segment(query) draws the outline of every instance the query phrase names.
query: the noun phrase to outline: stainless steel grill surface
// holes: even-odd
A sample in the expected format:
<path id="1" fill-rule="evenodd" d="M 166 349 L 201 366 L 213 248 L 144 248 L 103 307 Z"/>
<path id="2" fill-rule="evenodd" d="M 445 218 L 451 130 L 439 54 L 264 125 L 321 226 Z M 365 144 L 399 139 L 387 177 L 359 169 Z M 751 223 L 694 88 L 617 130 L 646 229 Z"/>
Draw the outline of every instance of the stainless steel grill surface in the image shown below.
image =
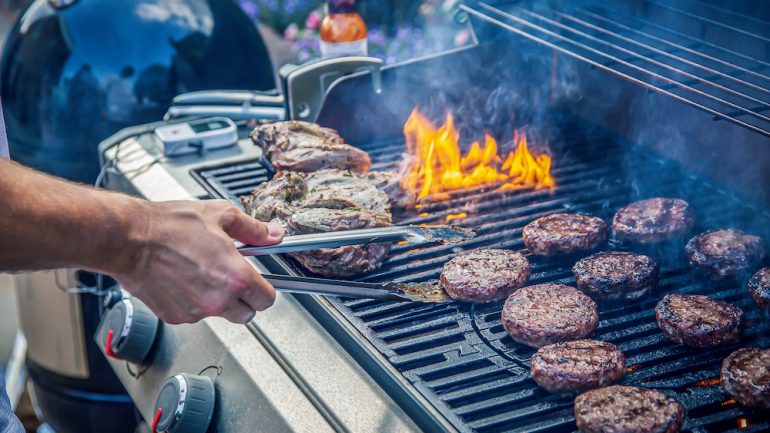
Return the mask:
<path id="1" fill-rule="evenodd" d="M 597 68 L 709 113 L 715 118 L 735 123 L 766 136 L 770 136 L 770 83 L 767 45 L 770 41 L 770 22 L 761 19 L 767 10 L 756 10 L 768 6 L 760 2 L 743 4 L 758 16 L 731 11 L 723 6 L 702 1 L 650 0 L 636 2 L 556 1 L 547 2 L 478 2 L 464 8 L 475 16 L 518 35 L 550 47 L 558 52 L 592 65 Z"/>
<path id="2" fill-rule="evenodd" d="M 425 205 L 418 212 L 428 216 L 396 215 L 398 224 L 441 224 L 448 215 L 466 211 L 468 217 L 453 222 L 477 231 L 476 238 L 458 245 L 395 245 L 382 268 L 360 279 L 369 282 L 398 281 L 424 281 L 438 278 L 442 266 L 457 250 L 481 247 L 511 248 L 527 254 L 520 235 L 524 225 L 538 217 L 563 211 L 592 213 L 609 221 L 616 210 L 634 200 L 654 196 L 683 197 L 693 205 L 698 217 L 694 232 L 727 225 L 764 235 L 762 223 L 770 220 L 770 212 L 679 168 L 677 164 L 639 152 L 613 138 L 584 138 L 577 133 L 571 140 L 555 139 L 550 143 L 554 158 L 553 171 L 558 187 L 552 192 L 548 190 L 495 191 L 477 190 L 458 192 L 448 200 Z M 460 431 L 498 432 L 575 431 L 572 398 L 553 396 L 538 387 L 529 376 L 529 360 L 535 350 L 513 342 L 500 325 L 501 303 L 474 305 L 456 303 L 432 305 L 332 298 L 331 303 L 386 357 L 388 361 Z M 685 405 L 687 412 L 684 431 L 770 430 L 770 415 L 741 407 L 724 395 L 718 383 L 720 361 L 739 346 L 770 347 L 770 323 L 739 282 L 711 282 L 701 278 L 683 259 L 682 245 L 670 245 L 643 252 L 656 256 L 661 264 L 661 281 L 653 294 L 633 303 L 600 303 L 600 324 L 594 338 L 614 342 L 628 359 L 628 373 L 623 383 L 663 390 Z M 740 344 L 705 350 L 694 350 L 669 342 L 656 325 L 654 305 L 665 293 L 700 293 L 735 303 L 745 311 L 750 324 Z M 244 164 L 199 170 L 196 175 L 215 196 L 232 197 L 242 194 L 266 178 L 253 175 L 255 161 Z M 528 256 L 534 268 L 531 283 L 553 282 L 575 285 L 570 269 L 576 258 L 556 259 Z M 401 159 L 402 141 L 371 143 L 360 147 L 371 154 L 374 170 L 390 169 Z M 626 249 L 613 240 L 603 249 Z"/>

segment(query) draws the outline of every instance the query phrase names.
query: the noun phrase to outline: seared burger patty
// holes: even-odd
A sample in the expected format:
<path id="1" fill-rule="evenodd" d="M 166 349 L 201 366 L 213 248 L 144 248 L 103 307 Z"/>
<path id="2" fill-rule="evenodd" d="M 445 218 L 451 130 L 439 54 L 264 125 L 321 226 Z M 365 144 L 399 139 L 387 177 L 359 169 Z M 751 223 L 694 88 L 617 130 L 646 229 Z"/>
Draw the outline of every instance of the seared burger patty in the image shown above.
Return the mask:
<path id="1" fill-rule="evenodd" d="M 741 404 L 747 406 L 761 408 L 770 408 L 770 349 L 743 348 L 734 352 L 723 361 L 721 372 L 721 384 L 725 392 Z"/>
<path id="2" fill-rule="evenodd" d="M 440 278 L 440 282 L 450 297 L 458 301 L 483 303 L 505 298 L 511 292 L 527 282 L 531 272 L 531 268 L 527 258 L 517 252 L 499 249 L 475 249 L 459 254 L 444 265 Z"/>
<path id="3" fill-rule="evenodd" d="M 684 200 L 672 198 L 653 198 L 635 202 L 619 210 L 613 218 L 612 227 L 616 237 L 620 240 L 643 244 L 653 244 L 662 242 L 669 239 L 683 236 L 689 232 L 694 222 L 694 215 L 688 203 Z"/>
<path id="4" fill-rule="evenodd" d="M 722 278 L 740 274 L 750 270 L 760 263 L 764 255 L 764 247 L 761 237 L 750 235 L 738 230 L 726 229 L 705 232 L 691 239 L 685 247 L 690 264 L 705 271 L 713 277 Z"/>
<path id="5" fill-rule="evenodd" d="M 738 308 L 727 302 L 713 300 L 706 296 L 694 295 L 668 294 L 657 304 L 655 310 L 658 323 L 660 328 L 668 338 L 675 342 L 696 348 L 709 348 L 738 341 L 742 335 L 745 318 L 744 313 Z"/>
<path id="6" fill-rule="evenodd" d="M 678 432 L 683 422 L 684 416 L 684 408 L 679 402 L 657 390 L 628 386 L 614 385 L 609 387 L 592 390 L 577 397 L 575 401 L 575 415 L 578 428 L 585 433 L 671 433 Z"/>
<path id="7" fill-rule="evenodd" d="M 537 384 L 548 391 L 554 393 L 579 392 L 616 383 L 625 376 L 625 358 L 621 351 L 614 345 L 608 342 L 593 340 L 577 340 L 573 341 L 562 342 L 542 347 L 531 358 L 531 376 Z"/>
<path id="8" fill-rule="evenodd" d="M 764 309 L 770 311 L 770 266 L 759 270 L 748 282 L 748 288 L 751 295 L 759 306 Z"/>
<path id="9" fill-rule="evenodd" d="M 563 213 L 538 218 L 525 226 L 523 230 L 523 240 L 528 249 L 534 254 L 544 256 L 550 256 L 570 254 L 592 250 L 605 242 L 607 235 L 607 224 L 598 217 L 584 215 Z"/>
<path id="10" fill-rule="evenodd" d="M 502 322 L 505 329 L 514 341 L 536 348 L 553 343 L 584 338 L 590 335 L 598 325 L 598 313 L 596 304 L 591 298 L 572 287 L 564 285 L 547 283 L 521 288 L 509 296 L 504 305 L 502 312 Z"/>
<path id="11" fill-rule="evenodd" d="M 658 266 L 655 260 L 645 255 L 623 252 L 611 251 L 613 252 L 601 252 L 579 260 L 574 266 L 573 270 L 578 288 L 596 299 L 614 300 L 623 299 L 632 300 L 637 299 L 648 293 L 657 282 L 659 278 Z"/>

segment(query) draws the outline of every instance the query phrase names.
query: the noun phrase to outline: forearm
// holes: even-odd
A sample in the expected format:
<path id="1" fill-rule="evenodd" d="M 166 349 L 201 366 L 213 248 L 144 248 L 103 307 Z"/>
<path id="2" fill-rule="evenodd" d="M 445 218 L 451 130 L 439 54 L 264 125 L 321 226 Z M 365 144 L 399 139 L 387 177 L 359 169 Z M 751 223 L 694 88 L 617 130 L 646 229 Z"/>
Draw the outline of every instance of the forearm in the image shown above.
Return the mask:
<path id="1" fill-rule="evenodd" d="M 109 273 L 122 263 L 130 262 L 139 247 L 131 241 L 140 237 L 149 217 L 149 206 L 142 200 L 73 183 L 49 176 L 8 161 L 0 159 L 0 270 L 29 270 L 68 267 L 79 267 L 95 271 Z"/>

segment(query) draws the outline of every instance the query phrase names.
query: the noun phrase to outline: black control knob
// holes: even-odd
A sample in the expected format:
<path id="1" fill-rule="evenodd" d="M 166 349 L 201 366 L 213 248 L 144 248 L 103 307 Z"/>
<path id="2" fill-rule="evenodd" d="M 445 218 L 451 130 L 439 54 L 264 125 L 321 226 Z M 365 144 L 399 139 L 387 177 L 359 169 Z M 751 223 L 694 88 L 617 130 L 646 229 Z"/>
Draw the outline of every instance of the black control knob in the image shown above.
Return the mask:
<path id="1" fill-rule="evenodd" d="M 147 357 L 157 336 L 160 321 L 149 308 L 136 298 L 128 298 L 118 302 L 104 314 L 94 337 L 99 346 L 107 356 L 135 363 L 142 363 Z"/>
<path id="2" fill-rule="evenodd" d="M 203 433 L 207 431 L 212 418 L 215 404 L 215 393 L 213 381 L 208 377 L 182 373 L 169 378 L 164 384 L 159 393 L 155 403 L 155 411 L 152 423 L 152 433 Z"/>

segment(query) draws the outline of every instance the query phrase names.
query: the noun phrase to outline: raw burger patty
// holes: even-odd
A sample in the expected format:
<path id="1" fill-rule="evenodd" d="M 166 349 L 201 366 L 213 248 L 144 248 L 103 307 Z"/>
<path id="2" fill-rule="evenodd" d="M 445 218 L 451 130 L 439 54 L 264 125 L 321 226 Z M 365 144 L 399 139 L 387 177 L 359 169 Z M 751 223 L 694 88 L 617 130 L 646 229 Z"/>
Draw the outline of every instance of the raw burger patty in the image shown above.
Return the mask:
<path id="1" fill-rule="evenodd" d="M 537 348 L 553 343 L 584 338 L 590 335 L 598 325 L 598 313 L 596 304 L 591 298 L 572 287 L 564 285 L 547 283 L 521 288 L 510 295 L 503 306 L 502 315 L 503 326 L 514 341 Z"/>
<path id="2" fill-rule="evenodd" d="M 616 383 L 625 376 L 625 358 L 621 351 L 613 344 L 606 342 L 594 340 L 578 340 L 558 343 L 542 347 L 531 358 L 531 376 L 537 384 L 548 391 L 554 393 L 579 392 Z"/>
<path id="3" fill-rule="evenodd" d="M 659 327 L 670 340 L 696 348 L 708 348 L 737 341 L 741 338 L 745 319 L 744 314 L 740 309 L 727 302 L 713 300 L 706 296 L 695 295 L 668 294 L 656 304 L 655 312 Z"/>
<path id="4" fill-rule="evenodd" d="M 758 265 L 764 256 L 764 247 L 761 237 L 746 234 L 738 230 L 728 229 L 724 229 L 705 232 L 691 239 L 685 247 L 690 264 L 705 271 L 713 277 L 721 278 L 736 275 L 750 270 Z"/>
<path id="5" fill-rule="evenodd" d="M 734 352 L 723 361 L 721 372 L 721 384 L 725 392 L 741 404 L 746 406 L 762 408 L 770 408 L 770 349 L 743 348 Z"/>
<path id="6" fill-rule="evenodd" d="M 684 408 L 679 402 L 657 390 L 628 386 L 614 385 L 609 387 L 591 390 L 575 398 L 575 415 L 578 428 L 585 433 L 671 433 L 678 432 L 683 422 L 684 414 Z"/>
<path id="7" fill-rule="evenodd" d="M 613 252 L 601 252 L 579 260 L 574 266 L 573 270 L 578 288 L 596 299 L 615 300 L 624 299 L 631 300 L 638 299 L 650 291 L 657 282 L 659 278 L 658 266 L 655 260 L 645 255 L 623 252 L 611 251 Z"/>
<path id="8" fill-rule="evenodd" d="M 459 254 L 444 265 L 440 278 L 441 283 L 449 296 L 458 301 L 482 303 L 506 298 L 509 293 L 527 282 L 531 273 L 531 268 L 527 258 L 517 252 L 499 249 L 476 249 Z"/>
<path id="9" fill-rule="evenodd" d="M 607 233 L 607 224 L 598 217 L 584 215 L 563 213 L 551 215 L 539 218 L 526 225 L 523 230 L 523 240 L 528 249 L 534 254 L 544 256 L 551 256 L 569 254 L 593 250 L 606 241 Z"/>
<path id="10" fill-rule="evenodd" d="M 759 270 L 748 282 L 748 288 L 751 295 L 759 306 L 764 309 L 770 311 L 770 266 Z"/>
<path id="11" fill-rule="evenodd" d="M 694 215 L 688 203 L 684 200 L 672 198 L 653 198 L 635 202 L 619 210 L 613 218 L 612 227 L 616 237 L 620 240 L 643 244 L 653 244 L 662 242 L 669 239 L 683 236 L 690 231 L 694 222 Z"/>

